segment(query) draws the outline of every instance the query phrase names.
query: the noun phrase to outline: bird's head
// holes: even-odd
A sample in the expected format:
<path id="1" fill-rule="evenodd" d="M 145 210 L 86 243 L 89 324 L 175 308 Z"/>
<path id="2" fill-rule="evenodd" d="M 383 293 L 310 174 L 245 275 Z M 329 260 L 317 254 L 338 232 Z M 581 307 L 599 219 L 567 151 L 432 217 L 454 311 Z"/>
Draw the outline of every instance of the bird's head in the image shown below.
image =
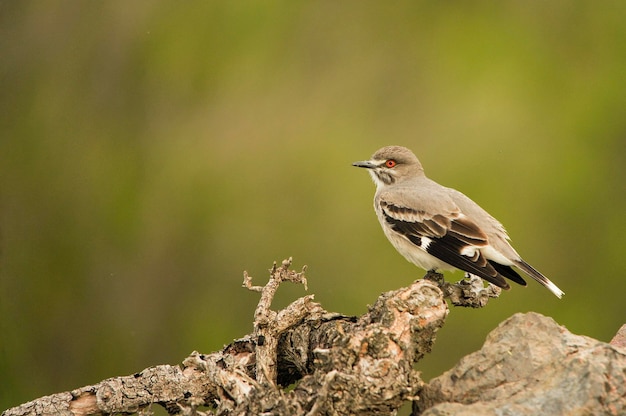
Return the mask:
<path id="1" fill-rule="evenodd" d="M 353 166 L 369 169 L 370 175 L 378 188 L 383 186 L 395 184 L 425 175 L 421 164 L 415 155 L 409 149 L 399 146 L 388 146 L 382 148 L 375 152 L 369 160 L 354 162 Z"/>

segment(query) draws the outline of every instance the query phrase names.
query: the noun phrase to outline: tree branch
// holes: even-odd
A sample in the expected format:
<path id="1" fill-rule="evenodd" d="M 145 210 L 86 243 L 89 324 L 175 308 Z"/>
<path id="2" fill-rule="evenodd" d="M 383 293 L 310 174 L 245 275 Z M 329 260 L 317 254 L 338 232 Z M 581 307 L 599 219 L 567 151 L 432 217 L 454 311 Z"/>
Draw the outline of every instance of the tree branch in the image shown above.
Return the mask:
<path id="1" fill-rule="evenodd" d="M 307 281 L 305 276 L 306 266 L 298 273 L 288 269 L 292 263 L 292 258 L 283 261 L 279 268 L 275 261 L 270 271 L 270 278 L 268 283 L 262 287 L 251 285 L 252 278 L 245 271 L 243 286 L 249 289 L 261 293 L 261 298 L 255 311 L 254 326 L 254 337 L 256 341 L 256 380 L 259 384 L 275 386 L 277 378 L 277 370 L 276 361 L 279 336 L 286 330 L 302 321 L 305 316 L 321 311 L 321 307 L 317 304 L 312 302 L 313 295 L 306 296 L 293 302 L 280 312 L 275 312 L 270 309 L 275 294 L 280 284 L 285 281 L 303 284 L 307 290 Z"/>
<path id="2" fill-rule="evenodd" d="M 129 376 L 111 378 L 97 384 L 41 398 L 5 411 L 2 416 L 54 414 L 77 415 L 142 412 L 149 415 L 154 404 L 162 405 L 172 414 L 203 414 L 203 406 L 218 415 L 271 414 L 365 414 L 392 413 L 405 401 L 417 396 L 423 385 L 413 365 L 431 350 L 437 331 L 443 324 L 449 311 L 442 292 L 430 279 L 418 280 L 408 287 L 382 294 L 362 317 L 351 317 L 325 311 L 310 295 L 298 299 L 281 311 L 273 311 L 270 305 L 279 286 L 284 280 L 306 285 L 305 266 L 299 273 L 290 269 L 292 261 L 288 259 L 270 269 L 269 282 L 264 286 L 253 286 L 251 277 L 245 271 L 243 286 L 261 294 L 254 316 L 254 332 L 233 342 L 220 351 L 209 354 L 194 352 L 182 362 L 182 366 L 160 365 Z M 444 283 L 440 276 L 429 274 L 446 293 L 460 304 L 483 307 L 490 292 L 472 281 L 461 286 Z M 282 388 L 296 383 L 289 392 Z"/>
<path id="3" fill-rule="evenodd" d="M 442 326 L 449 311 L 443 295 L 459 306 L 483 307 L 491 297 L 499 296 L 499 290 L 471 278 L 455 284 L 445 283 L 442 275 L 431 273 L 407 287 L 382 294 L 363 316 L 351 317 L 325 311 L 310 295 L 298 299 L 281 311 L 271 311 L 271 303 L 280 283 L 290 281 L 306 285 L 305 268 L 298 272 L 290 270 L 291 258 L 271 267 L 269 282 L 264 286 L 253 286 L 251 277 L 245 271 L 243 287 L 261 293 L 254 319 L 254 332 L 211 354 L 192 353 L 180 366 L 160 365 L 129 376 L 110 378 L 97 384 L 41 398 L 5 411 L 2 416 L 31 415 L 76 415 L 130 413 L 152 414 L 152 405 L 161 405 L 171 414 L 198 415 L 285 415 L 365 415 L 394 414 L 404 401 L 413 400 L 413 414 L 427 416 L 446 414 L 464 415 L 487 414 L 625 414 L 626 380 L 623 370 L 626 366 L 626 325 L 609 344 L 571 334 L 552 320 L 537 314 L 518 314 L 504 322 L 489 335 L 482 349 L 464 358 L 451 370 L 424 384 L 414 369 L 415 363 L 431 350 L 437 330 Z"/>

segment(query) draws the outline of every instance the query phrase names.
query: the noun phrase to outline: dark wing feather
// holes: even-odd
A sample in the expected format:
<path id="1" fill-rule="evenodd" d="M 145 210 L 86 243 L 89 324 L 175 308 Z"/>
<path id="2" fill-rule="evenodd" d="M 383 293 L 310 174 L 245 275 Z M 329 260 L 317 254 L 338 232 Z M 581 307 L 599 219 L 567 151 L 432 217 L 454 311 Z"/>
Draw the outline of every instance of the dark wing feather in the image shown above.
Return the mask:
<path id="1" fill-rule="evenodd" d="M 404 236 L 422 250 L 423 237 L 431 240 L 430 244 L 425 248 L 427 252 L 442 261 L 459 269 L 478 276 L 504 289 L 511 288 L 503 277 L 509 277 L 505 266 L 498 265 L 499 269 L 507 272 L 507 274 L 502 273 L 476 249 L 473 256 L 468 256 L 461 254 L 464 248 L 470 246 L 484 246 L 488 244 L 486 236 L 475 223 L 457 213 L 449 216 L 438 215 L 430 216 L 424 212 L 405 207 L 398 206 L 382 200 L 380 204 L 385 219 L 394 231 Z M 510 280 L 518 282 L 522 279 L 518 275 Z M 508 268 L 513 273 L 512 269 Z"/>
<path id="2" fill-rule="evenodd" d="M 527 285 L 526 281 L 512 268 L 509 266 L 500 264 L 492 260 L 488 260 L 490 264 L 494 267 L 497 272 L 503 276 L 523 286 Z"/>

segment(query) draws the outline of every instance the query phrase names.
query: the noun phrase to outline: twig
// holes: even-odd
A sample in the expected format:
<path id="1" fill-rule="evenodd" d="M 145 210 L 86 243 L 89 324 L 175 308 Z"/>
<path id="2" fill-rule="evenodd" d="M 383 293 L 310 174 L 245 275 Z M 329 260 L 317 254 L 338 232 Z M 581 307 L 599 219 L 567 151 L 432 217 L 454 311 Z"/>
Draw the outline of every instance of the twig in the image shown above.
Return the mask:
<path id="1" fill-rule="evenodd" d="M 315 309 L 321 309 L 320 305 L 313 303 L 313 295 L 308 295 L 293 302 L 284 309 L 278 313 L 271 309 L 271 304 L 280 284 L 285 281 L 303 284 L 307 290 L 307 281 L 305 276 L 306 266 L 299 273 L 289 269 L 292 263 L 291 256 L 278 267 L 275 261 L 270 271 L 270 279 L 265 286 L 252 286 L 252 278 L 245 271 L 243 286 L 251 290 L 262 293 L 255 312 L 254 321 L 254 330 L 256 338 L 256 361 L 257 365 L 256 378 L 257 382 L 263 385 L 275 386 L 277 381 L 277 356 L 279 337 L 285 331 L 300 322 Z"/>

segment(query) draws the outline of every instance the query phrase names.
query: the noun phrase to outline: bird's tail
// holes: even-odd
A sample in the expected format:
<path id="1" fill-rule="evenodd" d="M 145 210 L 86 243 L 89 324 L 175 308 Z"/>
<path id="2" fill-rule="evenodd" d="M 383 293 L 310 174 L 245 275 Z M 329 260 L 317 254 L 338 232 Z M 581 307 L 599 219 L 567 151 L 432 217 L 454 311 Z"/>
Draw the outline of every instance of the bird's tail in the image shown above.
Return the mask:
<path id="1" fill-rule="evenodd" d="M 523 260 L 519 259 L 521 260 L 515 262 L 517 267 L 518 267 L 535 280 L 549 290 L 556 296 L 561 299 L 564 294 L 564 292 L 559 288 L 545 276 Z"/>

